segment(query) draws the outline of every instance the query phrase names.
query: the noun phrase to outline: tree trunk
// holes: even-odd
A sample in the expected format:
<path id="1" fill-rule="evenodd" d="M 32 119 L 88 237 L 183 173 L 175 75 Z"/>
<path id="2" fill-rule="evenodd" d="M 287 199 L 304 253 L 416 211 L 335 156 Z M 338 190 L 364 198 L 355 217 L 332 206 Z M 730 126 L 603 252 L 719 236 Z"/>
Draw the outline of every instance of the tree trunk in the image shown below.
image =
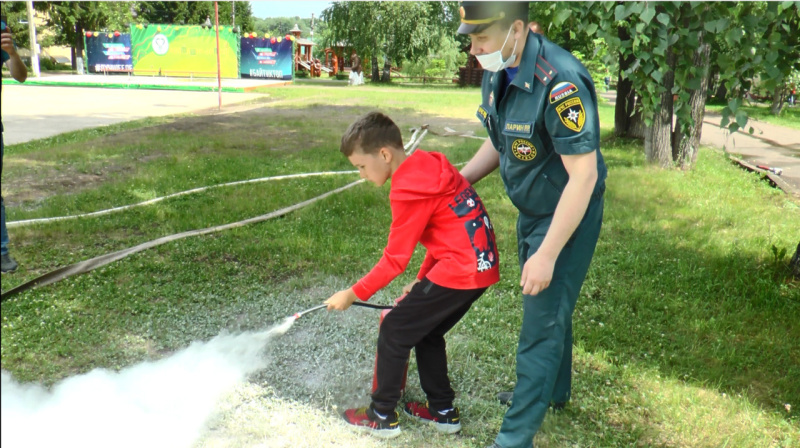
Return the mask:
<path id="1" fill-rule="evenodd" d="M 720 80 L 715 92 L 714 98 L 718 101 L 725 101 L 727 94 L 727 88 L 725 85 L 725 83 Z"/>
<path id="2" fill-rule="evenodd" d="M 647 131 L 647 127 L 642 116 L 641 109 L 636 105 L 637 101 L 634 99 L 632 108 L 633 107 L 636 109 L 632 116 L 630 116 L 628 128 L 627 137 L 634 138 L 642 140 L 646 138 Z M 635 92 L 634 93 L 634 98 L 635 98 Z"/>
<path id="3" fill-rule="evenodd" d="M 84 48 L 83 43 L 84 43 L 83 39 L 84 29 L 82 21 L 80 20 L 76 21 L 75 30 L 76 34 L 75 39 L 75 43 L 73 47 L 74 51 L 73 60 L 73 69 L 77 70 L 77 62 L 76 62 L 78 58 L 83 58 Z M 87 67 L 86 62 L 87 61 L 83 61 L 83 67 Z"/>
<path id="4" fill-rule="evenodd" d="M 778 116 L 780 115 L 782 110 L 785 99 L 785 91 L 784 86 L 777 86 L 773 93 L 773 100 L 770 109 L 771 114 Z"/>
<path id="5" fill-rule="evenodd" d="M 790 268 L 792 269 L 792 273 L 795 278 L 800 279 L 800 243 L 799 243 L 796 250 L 795 254 L 790 262 Z"/>
<path id="6" fill-rule="evenodd" d="M 623 76 L 623 72 L 631 67 L 635 60 L 635 56 L 631 55 L 624 57 L 620 53 L 619 62 L 619 69 L 617 87 L 617 94 L 615 108 L 615 124 L 614 133 L 616 137 L 630 136 L 629 131 L 631 127 L 631 116 L 633 115 L 635 103 L 635 92 L 632 86 L 632 82 Z M 630 37 L 626 27 L 618 27 L 618 34 L 621 40 L 629 40 Z"/>
<path id="7" fill-rule="evenodd" d="M 710 63 L 710 54 L 711 48 L 709 44 L 704 42 L 705 34 L 701 33 L 700 40 L 701 44 L 694 56 L 693 64 L 697 67 L 703 67 L 703 71 L 701 81 L 700 88 L 691 92 L 689 102 L 689 107 L 691 107 L 691 114 L 694 125 L 688 137 L 680 136 L 677 154 L 675 160 L 681 169 L 691 169 L 695 164 L 700 144 L 709 80 L 708 71 Z"/>
<path id="8" fill-rule="evenodd" d="M 371 68 L 372 72 L 371 77 L 371 81 L 376 82 L 380 81 L 380 73 L 378 67 L 378 61 L 377 56 L 374 52 L 371 58 Z"/>
<path id="9" fill-rule="evenodd" d="M 674 73 L 673 69 L 675 62 L 675 58 L 671 49 L 668 49 L 667 64 L 666 70 L 662 79 L 665 90 L 660 96 L 660 105 L 655 112 L 653 116 L 653 122 L 646 132 L 645 145 L 645 152 L 647 163 L 658 164 L 661 168 L 666 168 L 672 166 L 672 133 L 673 111 L 673 98 L 672 89 L 674 82 Z"/>
<path id="10" fill-rule="evenodd" d="M 385 57 L 382 75 L 381 78 L 381 82 L 386 83 L 392 82 L 391 81 L 391 65 L 389 57 Z"/>

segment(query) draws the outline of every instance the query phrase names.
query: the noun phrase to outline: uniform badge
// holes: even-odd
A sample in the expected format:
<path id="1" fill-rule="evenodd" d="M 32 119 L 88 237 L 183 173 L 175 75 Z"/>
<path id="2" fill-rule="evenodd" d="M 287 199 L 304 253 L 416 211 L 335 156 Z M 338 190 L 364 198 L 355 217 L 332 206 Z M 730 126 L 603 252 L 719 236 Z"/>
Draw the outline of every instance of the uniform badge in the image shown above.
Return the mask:
<path id="1" fill-rule="evenodd" d="M 573 94 L 578 92 L 578 88 L 573 83 L 567 82 L 561 82 L 555 85 L 550 93 L 550 103 L 553 104 Z"/>
<path id="2" fill-rule="evenodd" d="M 494 100 L 494 95 L 492 91 L 489 96 L 488 103 L 489 107 L 490 106 L 492 105 Z"/>
<path id="3" fill-rule="evenodd" d="M 526 89 L 530 89 L 530 84 L 527 82 L 525 82 L 524 85 Z"/>
<path id="4" fill-rule="evenodd" d="M 582 103 L 580 97 L 576 97 L 567 100 L 556 106 L 556 110 L 562 123 L 567 128 L 575 132 L 580 132 L 584 126 L 585 120 L 585 111 Z"/>
<path id="5" fill-rule="evenodd" d="M 529 161 L 534 159 L 537 155 L 537 151 L 533 144 L 529 141 L 524 139 L 517 139 L 512 143 L 511 148 L 512 152 L 517 159 L 524 161 Z"/>

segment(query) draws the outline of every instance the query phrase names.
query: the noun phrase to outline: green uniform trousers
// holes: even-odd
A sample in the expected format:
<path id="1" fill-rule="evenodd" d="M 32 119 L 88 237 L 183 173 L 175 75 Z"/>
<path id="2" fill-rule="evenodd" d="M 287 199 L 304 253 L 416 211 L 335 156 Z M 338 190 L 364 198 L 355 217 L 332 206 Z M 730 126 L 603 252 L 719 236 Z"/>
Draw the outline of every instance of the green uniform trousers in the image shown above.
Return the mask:
<path id="1" fill-rule="evenodd" d="M 550 286 L 535 296 L 523 295 L 524 311 L 516 359 L 517 382 L 514 391 L 512 404 L 506 413 L 496 441 L 502 448 L 530 448 L 534 437 L 541 425 L 551 402 L 567 402 L 571 393 L 572 359 L 572 315 L 598 240 L 603 216 L 604 199 L 601 191 L 594 195 L 580 224 L 560 254 L 555 264 L 553 277 Z M 550 226 L 552 217 L 534 218 L 520 214 L 517 227 L 520 267 L 538 250 Z"/>

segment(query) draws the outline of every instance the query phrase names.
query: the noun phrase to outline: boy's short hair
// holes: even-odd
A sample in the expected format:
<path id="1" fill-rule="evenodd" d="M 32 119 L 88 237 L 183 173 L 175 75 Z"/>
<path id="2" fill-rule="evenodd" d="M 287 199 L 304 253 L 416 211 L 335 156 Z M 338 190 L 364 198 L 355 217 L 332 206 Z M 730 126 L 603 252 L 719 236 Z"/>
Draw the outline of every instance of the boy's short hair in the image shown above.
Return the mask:
<path id="1" fill-rule="evenodd" d="M 340 150 L 344 155 L 349 157 L 356 151 L 366 154 L 377 154 L 382 147 L 388 147 L 400 150 L 403 150 L 403 144 L 400 130 L 397 126 L 387 115 L 377 112 L 371 112 L 360 118 L 350 125 L 343 136 L 341 142 Z"/>

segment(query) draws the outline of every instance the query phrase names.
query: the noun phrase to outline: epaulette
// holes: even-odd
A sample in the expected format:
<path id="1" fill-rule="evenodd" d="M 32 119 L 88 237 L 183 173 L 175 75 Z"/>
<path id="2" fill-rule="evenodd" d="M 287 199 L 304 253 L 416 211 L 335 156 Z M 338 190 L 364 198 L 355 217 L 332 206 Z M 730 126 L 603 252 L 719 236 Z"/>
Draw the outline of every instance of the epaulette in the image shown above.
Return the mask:
<path id="1" fill-rule="evenodd" d="M 535 76 L 543 85 L 547 85 L 555 76 L 558 72 L 549 62 L 540 55 L 538 55 L 537 61 L 536 65 Z"/>

